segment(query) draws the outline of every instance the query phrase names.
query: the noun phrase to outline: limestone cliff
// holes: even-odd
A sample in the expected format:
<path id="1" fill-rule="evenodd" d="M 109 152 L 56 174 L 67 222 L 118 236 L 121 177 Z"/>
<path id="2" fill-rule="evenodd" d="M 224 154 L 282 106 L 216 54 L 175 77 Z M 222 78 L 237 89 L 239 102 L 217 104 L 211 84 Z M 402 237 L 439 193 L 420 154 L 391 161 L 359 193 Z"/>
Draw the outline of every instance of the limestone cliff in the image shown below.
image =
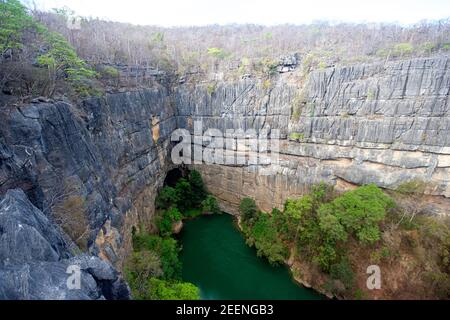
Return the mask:
<path id="1" fill-rule="evenodd" d="M 193 121 L 202 119 L 204 127 L 218 128 L 224 132 L 228 129 L 281 129 L 283 140 L 280 147 L 281 159 L 275 175 L 263 176 L 258 174 L 258 168 L 230 166 L 199 166 L 211 190 L 234 212 L 239 201 L 244 196 L 255 197 L 262 210 L 270 210 L 274 205 L 281 206 L 287 197 L 302 194 L 307 187 L 314 183 L 325 181 L 343 189 L 362 184 L 373 183 L 385 188 L 394 189 L 406 181 L 417 180 L 426 182 L 426 193 L 435 197 L 426 197 L 427 209 L 435 213 L 447 214 L 450 194 L 450 108 L 449 103 L 450 81 L 449 58 L 444 57 L 431 59 L 419 59 L 379 64 L 327 69 L 311 73 L 302 85 L 283 78 L 267 87 L 264 83 L 253 81 L 218 85 L 212 94 L 208 93 L 206 87 L 198 86 L 193 89 L 179 88 L 175 94 L 178 111 L 178 126 L 192 129 Z"/>

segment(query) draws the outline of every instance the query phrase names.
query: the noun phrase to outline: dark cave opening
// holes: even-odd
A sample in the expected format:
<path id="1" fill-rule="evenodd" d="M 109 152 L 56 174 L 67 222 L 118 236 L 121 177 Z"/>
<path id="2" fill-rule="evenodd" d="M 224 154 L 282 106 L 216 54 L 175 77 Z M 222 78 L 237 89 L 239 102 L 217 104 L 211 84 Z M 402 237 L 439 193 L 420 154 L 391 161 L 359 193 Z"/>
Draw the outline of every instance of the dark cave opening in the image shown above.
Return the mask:
<path id="1" fill-rule="evenodd" d="M 166 177 L 164 181 L 164 186 L 175 187 L 180 178 L 186 177 L 189 175 L 189 171 L 187 168 L 183 167 L 177 167 L 167 172 Z"/>

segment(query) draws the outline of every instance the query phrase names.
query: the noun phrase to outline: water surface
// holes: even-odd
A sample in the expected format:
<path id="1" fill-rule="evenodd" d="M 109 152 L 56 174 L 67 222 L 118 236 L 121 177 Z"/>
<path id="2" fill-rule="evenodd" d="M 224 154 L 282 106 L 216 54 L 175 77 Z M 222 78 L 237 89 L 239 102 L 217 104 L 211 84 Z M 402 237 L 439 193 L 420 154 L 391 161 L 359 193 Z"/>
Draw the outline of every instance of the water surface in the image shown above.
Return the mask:
<path id="1" fill-rule="evenodd" d="M 227 214 L 211 216 L 202 216 L 193 220 L 187 221 L 180 235 L 180 239 L 183 249 L 180 256 L 183 264 L 183 280 L 191 282 L 200 288 L 202 299 L 289 299 L 293 300 L 302 299 L 321 299 L 322 297 L 314 291 L 301 286 L 294 283 L 286 266 L 273 267 L 263 258 L 258 258 L 254 249 L 247 246 L 242 235 L 233 223 L 233 217 Z"/>

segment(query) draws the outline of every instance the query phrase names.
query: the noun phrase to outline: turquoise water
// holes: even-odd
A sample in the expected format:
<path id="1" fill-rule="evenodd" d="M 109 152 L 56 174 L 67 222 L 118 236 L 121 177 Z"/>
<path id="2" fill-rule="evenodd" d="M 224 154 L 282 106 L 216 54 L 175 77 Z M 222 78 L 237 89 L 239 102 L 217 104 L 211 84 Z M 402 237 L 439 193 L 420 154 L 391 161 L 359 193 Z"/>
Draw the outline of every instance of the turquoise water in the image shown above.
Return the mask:
<path id="1" fill-rule="evenodd" d="M 303 300 L 322 299 L 322 296 L 311 290 L 298 285 L 294 283 L 287 268 L 283 266 L 276 267 L 272 266 L 263 258 L 258 258 L 254 249 L 247 246 L 242 235 L 233 223 L 233 217 L 227 214 L 211 216 L 202 216 L 193 220 L 187 221 L 180 235 L 180 239 L 183 249 L 180 256 L 183 266 L 183 280 L 194 283 L 200 288 L 202 299 L 275 299 Z"/>

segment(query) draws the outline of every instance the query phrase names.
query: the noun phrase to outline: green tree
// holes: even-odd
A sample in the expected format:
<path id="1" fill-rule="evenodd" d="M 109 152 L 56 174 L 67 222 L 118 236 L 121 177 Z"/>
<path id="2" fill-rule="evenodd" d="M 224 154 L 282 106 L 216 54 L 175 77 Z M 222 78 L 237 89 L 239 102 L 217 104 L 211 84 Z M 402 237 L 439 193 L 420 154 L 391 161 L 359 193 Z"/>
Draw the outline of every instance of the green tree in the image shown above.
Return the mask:
<path id="1" fill-rule="evenodd" d="M 53 95 L 57 81 L 63 79 L 69 81 L 80 95 L 88 95 L 92 93 L 90 84 L 88 80 L 95 77 L 97 73 L 88 67 L 86 63 L 81 59 L 78 56 L 74 49 L 61 34 L 55 32 L 51 32 L 44 28 L 42 34 L 44 39 L 48 45 L 48 52 L 39 56 L 37 60 L 40 65 L 46 67 L 49 72 L 49 78 L 53 87 L 49 92 L 49 96 Z"/>
<path id="2" fill-rule="evenodd" d="M 332 214 L 336 216 L 339 221 L 345 228 L 348 233 L 355 234 L 360 241 L 366 243 L 373 243 L 379 239 L 380 233 L 378 223 L 383 220 L 388 209 L 394 207 L 395 203 L 391 198 L 384 194 L 382 190 L 375 185 L 371 184 L 359 188 L 345 193 L 320 209 L 324 214 Z"/>
<path id="3" fill-rule="evenodd" d="M 156 198 L 156 207 L 160 209 L 167 209 L 172 206 L 176 205 L 180 199 L 179 195 L 176 189 L 168 186 L 165 186 L 159 193 L 157 197 Z"/>
<path id="4" fill-rule="evenodd" d="M 33 19 L 29 16 L 25 7 L 17 0 L 0 0 L 0 54 L 4 55 L 7 50 L 12 49 L 17 49 L 22 48 L 22 39 L 23 31 L 28 28 L 34 26 Z"/>
<path id="5" fill-rule="evenodd" d="M 148 250 L 145 250 L 137 252 L 133 252 L 126 262 L 125 270 L 124 271 L 126 279 L 132 289 L 132 293 L 133 297 L 140 297 L 145 295 L 147 290 L 145 284 L 148 278 L 153 277 L 159 277 L 163 275 L 160 259 L 156 253 Z"/>
<path id="6" fill-rule="evenodd" d="M 156 235 L 152 235 L 144 233 L 138 233 L 133 236 L 133 249 L 136 251 L 140 251 L 147 250 L 155 252 L 159 256 L 164 279 L 174 279 L 176 280 L 181 278 L 181 262 L 179 261 L 178 254 L 180 250 L 176 240 L 172 238 L 163 238 Z"/>
<path id="7" fill-rule="evenodd" d="M 148 298 L 154 300 L 196 300 L 200 299 L 199 290 L 197 287 L 190 283 L 175 283 L 162 280 L 154 278 L 150 278 L 148 282 L 148 286 L 150 287 Z"/>
<path id="8" fill-rule="evenodd" d="M 219 206 L 217 201 L 215 197 L 211 195 L 208 195 L 205 200 L 202 201 L 202 208 L 203 212 L 214 214 L 220 214 L 222 213 Z"/>
<path id="9" fill-rule="evenodd" d="M 299 232 L 304 231 L 305 225 L 306 220 L 310 219 L 312 214 L 313 204 L 313 199 L 310 195 L 306 195 L 302 197 L 297 199 L 288 199 L 285 203 L 285 215 L 287 216 L 290 229 L 294 231 L 294 242 L 296 243 L 298 238 Z"/>
<path id="10" fill-rule="evenodd" d="M 242 220 L 247 223 L 251 223 L 255 216 L 257 211 L 257 207 L 255 202 L 253 199 L 249 198 L 244 198 L 240 203 L 239 209 L 241 216 Z"/>
<path id="11" fill-rule="evenodd" d="M 192 200 L 194 197 L 191 185 L 185 178 L 181 178 L 177 183 L 175 187 L 175 189 L 178 195 L 178 200 L 177 205 L 178 207 L 181 211 L 185 211 L 193 206 L 193 202 Z"/>
<path id="12" fill-rule="evenodd" d="M 255 247 L 257 251 L 257 255 L 266 257 L 271 264 L 280 264 L 284 262 L 288 255 L 288 250 L 281 240 L 279 235 L 275 227 L 271 215 L 261 212 L 255 216 L 253 226 L 250 227 L 247 232 L 247 244 Z"/>
<path id="13" fill-rule="evenodd" d="M 193 206 L 199 206 L 206 197 L 207 193 L 205 189 L 203 181 L 201 175 L 198 171 L 194 170 L 192 170 L 189 175 L 189 183 L 191 187 L 191 201 Z"/>
<path id="14" fill-rule="evenodd" d="M 181 220 L 182 216 L 179 210 L 175 207 L 172 207 L 168 209 L 164 211 L 163 210 L 162 216 L 158 221 L 157 225 L 159 230 L 160 234 L 165 237 L 169 236 L 172 234 L 173 224 Z"/>
<path id="15" fill-rule="evenodd" d="M 207 53 L 208 51 L 208 54 L 218 59 L 223 59 L 227 57 L 227 56 L 226 52 L 222 49 L 221 48 L 211 47 L 213 48 L 208 48 Z"/>
<path id="16" fill-rule="evenodd" d="M 330 274 L 333 279 L 341 281 L 344 285 L 347 290 L 349 290 L 353 288 L 355 280 L 354 279 L 354 273 L 351 266 L 348 261 L 347 259 L 342 259 L 339 263 L 333 264 L 330 268 Z"/>

